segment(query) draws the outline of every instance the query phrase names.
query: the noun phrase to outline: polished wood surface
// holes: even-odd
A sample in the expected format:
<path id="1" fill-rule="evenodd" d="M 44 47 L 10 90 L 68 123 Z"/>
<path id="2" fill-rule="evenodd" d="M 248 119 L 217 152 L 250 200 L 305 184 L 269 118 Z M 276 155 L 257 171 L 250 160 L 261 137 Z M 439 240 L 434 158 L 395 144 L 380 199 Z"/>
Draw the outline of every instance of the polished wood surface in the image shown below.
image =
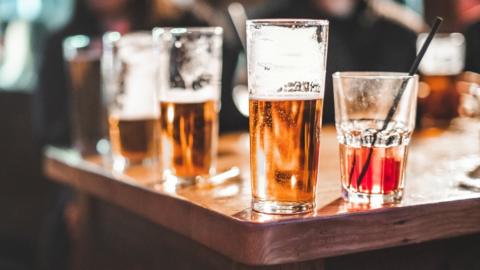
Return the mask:
<path id="1" fill-rule="evenodd" d="M 480 193 L 460 188 L 456 183 L 457 177 L 480 164 L 478 141 L 479 124 L 471 122 L 459 123 L 456 129 L 444 132 L 424 132 L 413 140 L 409 155 L 406 196 L 402 203 L 389 206 L 362 206 L 346 204 L 340 197 L 340 185 L 338 169 L 338 148 L 334 128 L 328 127 L 322 131 L 321 168 L 317 197 L 317 206 L 313 214 L 286 216 L 259 214 L 251 211 L 248 154 L 248 134 L 232 134 L 221 137 L 219 153 L 219 171 L 232 167 L 239 166 L 242 176 L 213 186 L 176 186 L 158 182 L 158 170 L 139 167 L 131 169 L 124 174 L 115 173 L 98 157 L 83 159 L 71 150 L 47 148 L 45 170 L 50 177 L 77 189 L 124 208 L 153 222 L 195 241 L 235 261 L 250 265 L 269 265 L 296 262 L 422 242 L 480 232 Z"/>
<path id="2" fill-rule="evenodd" d="M 480 262 L 478 258 L 480 239 L 480 234 L 433 241 L 347 255 L 278 265 L 264 266 L 252 266 L 236 262 L 206 247 L 199 243 L 148 220 L 130 211 L 83 192 L 77 192 L 71 204 L 77 207 L 70 207 L 69 213 L 73 209 L 77 209 L 75 216 L 70 213 L 69 225 L 72 237 L 70 256 L 70 270 L 98 270 L 110 269 L 121 270 L 144 269 L 207 270 L 368 270 L 396 270 L 415 269 L 430 270 L 447 269 L 451 270 L 480 269 Z"/>

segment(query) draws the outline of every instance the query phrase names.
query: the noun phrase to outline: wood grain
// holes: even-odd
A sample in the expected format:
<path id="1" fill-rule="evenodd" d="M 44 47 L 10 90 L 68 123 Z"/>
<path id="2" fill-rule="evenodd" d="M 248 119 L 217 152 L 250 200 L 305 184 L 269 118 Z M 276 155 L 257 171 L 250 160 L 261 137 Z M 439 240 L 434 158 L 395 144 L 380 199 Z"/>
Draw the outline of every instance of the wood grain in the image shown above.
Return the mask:
<path id="1" fill-rule="evenodd" d="M 422 242 L 480 232 L 480 194 L 456 187 L 455 177 L 480 163 L 477 157 L 479 123 L 460 123 L 456 129 L 445 132 L 419 134 L 412 143 L 407 172 L 406 196 L 402 203 L 390 206 L 371 206 L 367 207 L 349 204 L 340 199 L 340 184 L 338 170 L 338 152 L 334 129 L 330 127 L 324 128 L 322 135 L 321 164 L 320 179 L 317 192 L 317 207 L 312 214 L 289 216 L 265 215 L 252 212 L 250 208 L 250 188 L 248 166 L 248 134 L 234 134 L 221 137 L 218 167 L 222 170 L 234 165 L 242 168 L 242 178 L 211 187 L 177 187 L 155 182 L 157 171 L 146 168 L 135 168 L 122 175 L 113 173 L 98 157 L 83 159 L 70 150 L 50 148 L 46 151 L 45 171 L 51 178 L 126 209 L 199 243 L 237 262 L 249 265 L 269 265 L 290 263 Z"/>

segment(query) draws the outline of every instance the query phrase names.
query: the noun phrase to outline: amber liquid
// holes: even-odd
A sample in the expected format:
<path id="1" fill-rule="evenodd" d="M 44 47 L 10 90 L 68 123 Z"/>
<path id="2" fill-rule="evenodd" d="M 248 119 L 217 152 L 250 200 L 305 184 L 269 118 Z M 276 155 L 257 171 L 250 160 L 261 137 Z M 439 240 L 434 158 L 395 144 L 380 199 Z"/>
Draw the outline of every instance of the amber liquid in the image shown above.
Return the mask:
<path id="1" fill-rule="evenodd" d="M 419 112 L 421 115 L 422 121 L 422 125 L 426 127 L 444 124 L 448 124 L 449 121 L 458 115 L 459 99 L 459 95 L 456 90 L 456 75 L 422 75 L 421 80 L 429 86 L 425 97 L 419 99 Z"/>
<path id="2" fill-rule="evenodd" d="M 318 171 L 319 161 L 320 135 L 323 99 L 299 100 L 267 100 L 251 98 L 249 102 L 250 128 L 250 153 L 252 188 L 253 200 L 284 202 L 310 202 L 314 200 Z"/>
<path id="3" fill-rule="evenodd" d="M 128 162 L 133 164 L 140 163 L 146 160 L 158 159 L 160 151 L 160 128 L 159 119 L 152 118 L 138 119 L 120 119 L 114 116 L 109 116 L 109 129 L 113 156 L 119 156 L 125 158 Z"/>
<path id="4" fill-rule="evenodd" d="M 198 176 L 203 176 L 211 174 L 215 168 L 215 164 L 218 138 L 218 102 L 213 100 L 203 102 L 193 103 L 160 102 L 161 120 L 161 133 L 163 149 L 163 164 L 164 168 L 176 176 L 188 179 Z"/>
<path id="5" fill-rule="evenodd" d="M 363 178 L 359 182 L 359 177 L 366 162 L 371 148 L 369 147 L 352 147 L 344 144 L 340 144 L 340 161 L 341 175 L 343 188 L 353 192 L 357 192 L 371 194 L 389 194 L 399 192 L 403 189 L 404 174 L 407 155 L 407 146 L 403 145 L 390 147 L 374 147 L 368 168 Z"/>

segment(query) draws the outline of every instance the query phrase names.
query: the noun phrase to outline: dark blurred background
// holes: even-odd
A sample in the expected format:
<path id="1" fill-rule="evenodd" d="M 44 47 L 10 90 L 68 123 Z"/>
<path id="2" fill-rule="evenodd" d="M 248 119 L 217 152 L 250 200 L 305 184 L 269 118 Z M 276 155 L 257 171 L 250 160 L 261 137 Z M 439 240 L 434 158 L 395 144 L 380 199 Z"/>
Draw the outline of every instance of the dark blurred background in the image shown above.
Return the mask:
<path id="1" fill-rule="evenodd" d="M 155 26 L 206 25 L 222 26 L 224 30 L 224 59 L 221 124 L 222 132 L 247 129 L 248 119 L 240 112 L 242 105 L 235 101 L 232 92 L 236 85 L 245 84 L 245 68 L 240 41 L 226 9 L 234 1 L 214 0 L 41 0 L 0 0 L 0 211 L 0 269 L 58 269 L 47 262 L 65 254 L 56 250 L 68 250 L 68 239 L 63 239 L 61 235 L 66 235 L 62 220 L 71 217 L 58 191 L 63 189 L 46 180 L 41 173 L 41 150 L 47 144 L 69 145 L 68 122 L 68 106 L 61 52 L 61 41 L 68 35 L 77 34 L 100 35 L 109 29 L 124 32 L 150 28 Z M 331 21 L 328 72 L 347 70 L 383 70 L 406 71 L 415 54 L 415 45 L 417 34 L 428 30 L 428 24 L 436 16 L 443 16 L 445 20 L 441 31 L 464 33 L 467 41 L 465 70 L 480 72 L 480 0 L 371 0 L 365 1 L 245 0 L 240 2 L 244 6 L 250 18 L 278 17 L 326 18 Z M 327 74 L 325 123 L 331 123 L 333 119 L 332 100 Z"/>

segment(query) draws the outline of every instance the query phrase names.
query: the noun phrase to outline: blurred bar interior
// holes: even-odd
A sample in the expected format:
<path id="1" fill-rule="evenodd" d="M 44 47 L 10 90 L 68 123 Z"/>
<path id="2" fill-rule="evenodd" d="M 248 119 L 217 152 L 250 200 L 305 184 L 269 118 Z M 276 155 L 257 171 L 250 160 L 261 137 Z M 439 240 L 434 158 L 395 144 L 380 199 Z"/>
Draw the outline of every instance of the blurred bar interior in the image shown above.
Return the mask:
<path id="1" fill-rule="evenodd" d="M 0 270 L 32 269 L 77 269 L 71 252 L 79 221 L 78 197 L 75 190 L 48 180 L 43 171 L 43 151 L 48 144 L 63 147 L 73 146 L 83 154 L 109 153 L 108 136 L 117 140 L 112 151 L 139 160 L 153 153 L 172 151 L 173 157 L 163 155 L 160 159 L 171 159 L 162 165 L 152 164 L 148 166 L 184 166 L 186 171 L 203 169 L 202 177 L 212 176 L 216 169 L 217 129 L 220 135 L 246 133 L 249 127 L 249 112 L 245 42 L 245 20 L 265 18 L 305 18 L 330 20 L 323 110 L 323 125 L 330 128 L 335 123 L 332 74 L 337 71 L 384 71 L 407 72 L 435 16 L 445 18 L 440 32 L 433 41 L 419 69 L 420 78 L 416 119 L 416 131 L 419 135 L 432 136 L 444 133 L 460 117 L 480 115 L 480 0 L 243 0 L 236 2 L 228 0 L 0 0 L 0 6 L 0 175 Z M 188 108 L 183 110 L 202 111 L 205 118 L 191 121 L 201 121 L 202 128 L 192 125 L 197 137 L 204 136 L 201 145 L 188 146 L 180 139 L 172 141 L 168 149 L 150 145 L 148 140 L 169 140 L 168 135 L 159 132 L 157 104 L 142 104 L 142 110 L 155 105 L 147 114 L 150 120 L 139 123 L 137 118 L 112 120 L 121 95 L 128 96 L 129 78 L 136 71 L 130 60 L 121 60 L 122 77 L 109 74 L 105 66 L 111 60 L 111 70 L 116 68 L 114 61 L 118 49 L 112 49 L 112 59 L 102 59 L 102 41 L 106 52 L 104 33 L 109 32 L 111 38 L 122 38 L 132 32 L 149 32 L 155 27 L 211 27 L 223 27 L 223 40 L 213 42 L 222 48 L 222 52 L 201 51 L 196 54 L 212 54 L 208 60 L 210 74 L 190 83 L 195 91 L 212 82 L 211 96 L 201 108 Z M 189 71 L 182 71 L 180 66 L 166 71 L 177 88 L 185 88 Z M 184 120 L 161 119 L 163 129 L 185 128 L 182 123 L 189 117 L 187 113 Z M 168 93 L 162 104 L 165 116 L 176 106 L 182 111 L 182 102 L 167 104 Z M 128 147 L 122 127 L 145 141 L 133 141 Z M 112 96 L 104 105 L 99 96 L 102 82 Z M 177 163 L 176 148 L 186 151 L 188 165 Z M 149 88 L 149 82 L 136 78 L 136 87 Z M 480 260 L 469 268 L 453 267 L 444 269 L 480 269 Z M 388 264 L 387 259 L 380 259 L 385 269 L 401 269 Z M 184 266 L 178 269 L 209 269 L 204 266 Z M 158 59 L 147 54 L 143 66 Z M 221 71 L 214 59 L 223 56 Z M 231 167 L 226 173 L 236 175 L 238 168 Z M 173 73 L 180 73 L 184 81 L 175 80 Z M 349 269 L 347 265 L 337 263 L 338 269 Z M 204 159 L 199 161 L 191 157 L 191 152 Z M 169 269 L 160 264 L 150 269 Z M 128 164 L 124 161 L 119 167 L 123 170 Z M 193 57 L 182 50 L 174 55 L 184 54 Z M 104 264 L 101 269 L 115 269 Z M 480 241 L 477 234 L 476 251 Z M 367 269 L 356 264 L 356 269 Z M 182 99 L 195 97 L 182 95 Z"/>

